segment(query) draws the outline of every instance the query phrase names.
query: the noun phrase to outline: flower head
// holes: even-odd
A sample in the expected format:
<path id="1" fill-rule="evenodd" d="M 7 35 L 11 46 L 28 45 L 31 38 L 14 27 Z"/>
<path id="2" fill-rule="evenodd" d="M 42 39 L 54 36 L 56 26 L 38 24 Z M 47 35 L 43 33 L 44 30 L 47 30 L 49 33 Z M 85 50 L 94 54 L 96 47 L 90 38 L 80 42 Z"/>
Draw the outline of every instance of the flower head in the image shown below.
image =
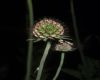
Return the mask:
<path id="1" fill-rule="evenodd" d="M 60 42 L 56 44 L 54 48 L 56 51 L 62 51 L 66 52 L 75 50 L 75 46 L 73 42 L 61 40 L 58 41 Z"/>
<path id="2" fill-rule="evenodd" d="M 55 38 L 59 39 L 61 35 L 62 36 L 64 33 L 64 29 L 62 25 L 58 22 L 54 20 L 45 18 L 42 20 L 41 20 L 35 24 L 33 30 L 33 34 L 36 38 L 43 39 L 55 39 Z"/>

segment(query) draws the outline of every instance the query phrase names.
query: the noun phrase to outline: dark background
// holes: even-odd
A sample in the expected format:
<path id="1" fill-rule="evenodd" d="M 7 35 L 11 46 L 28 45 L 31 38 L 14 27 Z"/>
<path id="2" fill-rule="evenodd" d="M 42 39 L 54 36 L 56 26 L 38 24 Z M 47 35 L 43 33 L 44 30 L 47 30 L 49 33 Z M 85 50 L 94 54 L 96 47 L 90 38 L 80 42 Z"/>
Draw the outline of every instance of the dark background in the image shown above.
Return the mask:
<path id="1" fill-rule="evenodd" d="M 9 80 L 7 79 L 14 80 L 21 80 L 24 78 L 25 72 L 26 57 L 27 51 L 27 44 L 26 40 L 28 35 L 28 30 L 27 17 L 28 15 L 27 4 L 25 0 L 3 0 L 5 1 L 0 1 L 0 40 L 1 40 L 0 43 L 1 48 L 0 53 L 0 80 Z M 77 21 L 79 33 L 80 38 L 82 43 L 85 44 L 87 44 L 88 50 L 86 55 L 87 55 L 96 59 L 99 59 L 100 40 L 99 35 L 100 37 L 99 28 L 100 25 L 99 22 L 100 17 L 99 12 L 99 0 L 98 2 L 94 1 L 82 0 L 74 0 L 75 10 Z M 73 30 L 72 23 L 72 21 L 70 9 L 70 0 L 33 0 L 34 8 L 34 20 L 38 20 L 44 17 L 48 17 L 55 18 L 60 20 L 71 27 L 72 31 Z M 69 59 L 70 57 L 72 61 L 72 63 L 77 63 L 76 57 L 80 59 L 78 54 L 74 55 L 69 55 Z M 85 42 L 85 41 L 89 35 L 91 39 L 86 43 Z M 70 75 L 69 77 L 71 78 Z"/>

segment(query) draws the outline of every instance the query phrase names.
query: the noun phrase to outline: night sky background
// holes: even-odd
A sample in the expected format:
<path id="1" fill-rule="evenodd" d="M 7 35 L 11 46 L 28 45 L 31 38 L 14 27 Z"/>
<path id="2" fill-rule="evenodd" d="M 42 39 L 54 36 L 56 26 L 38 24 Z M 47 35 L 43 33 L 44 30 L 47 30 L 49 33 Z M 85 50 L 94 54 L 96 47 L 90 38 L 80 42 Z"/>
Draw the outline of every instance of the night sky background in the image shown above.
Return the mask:
<path id="1" fill-rule="evenodd" d="M 25 69 L 27 53 L 27 43 L 26 39 L 28 38 L 28 25 L 27 21 L 28 13 L 26 0 L 3 0 L 5 1 L 0 1 L 0 43 L 1 48 L 0 53 L 0 80 L 9 80 L 7 79 L 14 80 L 23 80 L 25 75 Z M 94 1 L 82 0 L 74 0 L 75 10 L 76 17 L 77 19 L 77 23 L 79 34 L 80 39 L 83 45 L 85 45 L 86 49 L 85 50 L 85 55 L 95 59 L 99 59 L 100 47 L 100 35 L 99 31 L 100 21 L 99 23 L 100 18 L 100 14 L 99 9 L 100 11 L 99 0 L 98 2 Z M 36 20 L 36 21 L 43 18 L 44 17 L 49 17 L 54 18 L 60 20 L 64 23 L 68 25 L 70 30 L 72 30 L 69 32 L 71 32 L 75 31 L 73 30 L 71 14 L 70 9 L 70 0 L 33 0 L 34 10 L 34 20 Z M 75 68 L 76 67 L 75 65 L 81 62 L 80 56 L 77 49 L 77 51 L 75 52 L 71 52 L 75 54 L 68 54 L 66 57 L 67 62 L 68 60 L 68 64 L 66 63 L 65 62 L 64 67 L 71 67 Z M 55 56 L 57 55 L 59 57 L 59 54 L 58 54 L 51 55 L 53 54 L 49 55 L 52 56 L 47 59 L 48 60 L 48 64 L 45 66 L 49 66 L 49 68 L 51 68 L 56 65 L 55 62 L 58 62 L 59 64 L 58 58 L 56 57 Z M 59 80 L 66 80 L 71 79 L 69 80 L 74 80 L 75 78 L 69 75 L 68 74 L 66 79 L 66 74 L 61 73 Z M 38 48 L 39 49 L 43 43 L 39 43 L 38 46 L 36 43 L 35 46 L 36 46 L 34 50 Z M 35 66 L 34 66 L 35 68 L 37 67 Z M 52 76 L 53 75 L 49 76 L 52 77 Z M 57 60 L 54 59 L 56 59 L 57 58 Z M 63 79 L 62 77 L 63 75 Z"/>

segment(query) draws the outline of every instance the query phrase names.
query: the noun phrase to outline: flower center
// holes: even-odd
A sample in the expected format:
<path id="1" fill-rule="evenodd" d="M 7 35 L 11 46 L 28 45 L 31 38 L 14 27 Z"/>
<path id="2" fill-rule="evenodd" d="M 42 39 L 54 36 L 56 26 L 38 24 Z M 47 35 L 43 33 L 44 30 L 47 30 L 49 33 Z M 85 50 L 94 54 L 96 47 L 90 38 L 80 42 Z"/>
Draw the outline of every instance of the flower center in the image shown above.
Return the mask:
<path id="1" fill-rule="evenodd" d="M 45 29 L 48 34 L 52 34 L 54 32 L 55 28 L 52 24 L 49 24 L 45 26 L 47 28 Z"/>

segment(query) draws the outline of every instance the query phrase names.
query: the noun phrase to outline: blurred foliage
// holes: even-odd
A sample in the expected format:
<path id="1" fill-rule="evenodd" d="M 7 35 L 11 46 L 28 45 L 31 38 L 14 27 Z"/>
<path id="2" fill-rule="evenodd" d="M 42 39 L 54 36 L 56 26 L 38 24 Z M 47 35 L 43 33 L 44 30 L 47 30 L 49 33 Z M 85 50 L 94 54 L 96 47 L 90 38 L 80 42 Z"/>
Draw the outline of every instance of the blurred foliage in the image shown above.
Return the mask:
<path id="1" fill-rule="evenodd" d="M 82 63 L 81 65 L 80 63 L 79 66 L 77 70 L 69 69 L 62 69 L 62 73 L 63 72 L 67 74 L 69 74 L 81 80 L 86 80 L 87 76 L 90 77 L 91 80 L 100 80 L 100 63 L 99 65 L 100 61 L 100 60 L 96 60 L 88 57 L 84 57 L 86 58 L 87 66 L 88 67 L 83 67 Z"/>

